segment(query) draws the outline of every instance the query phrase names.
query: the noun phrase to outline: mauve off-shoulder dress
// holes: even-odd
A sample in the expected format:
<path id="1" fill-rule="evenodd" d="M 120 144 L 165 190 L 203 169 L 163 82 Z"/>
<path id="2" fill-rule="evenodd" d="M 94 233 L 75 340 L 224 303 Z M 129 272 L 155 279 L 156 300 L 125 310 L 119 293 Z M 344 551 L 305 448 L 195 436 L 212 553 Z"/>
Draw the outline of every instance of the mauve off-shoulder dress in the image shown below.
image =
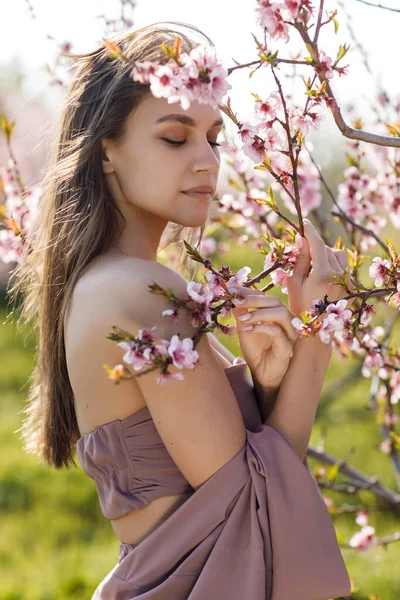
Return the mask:
<path id="1" fill-rule="evenodd" d="M 233 600 L 324 600 L 348 596 L 351 587 L 348 575 L 338 544 L 332 521 L 316 481 L 285 438 L 273 428 L 262 424 L 252 381 L 245 362 L 235 360 L 234 364 L 224 369 L 240 407 L 246 429 L 247 439 L 242 449 L 195 491 L 183 476 L 168 453 L 158 433 L 147 406 L 121 420 L 112 421 L 81 437 L 75 446 L 84 472 L 96 482 L 102 514 L 109 519 L 119 518 L 132 510 L 144 507 L 155 498 L 193 491 L 192 495 L 154 531 L 138 545 L 120 544 L 118 563 L 100 583 L 92 596 L 92 600 Z"/>

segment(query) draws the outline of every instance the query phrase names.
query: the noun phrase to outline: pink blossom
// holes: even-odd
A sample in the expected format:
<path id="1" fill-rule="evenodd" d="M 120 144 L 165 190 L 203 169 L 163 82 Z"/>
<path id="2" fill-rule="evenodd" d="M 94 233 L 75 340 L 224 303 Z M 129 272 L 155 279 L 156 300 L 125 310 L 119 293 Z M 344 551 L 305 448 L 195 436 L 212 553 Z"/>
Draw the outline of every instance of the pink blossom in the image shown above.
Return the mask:
<path id="1" fill-rule="evenodd" d="M 287 287 L 288 273 L 284 270 L 280 268 L 277 268 L 277 269 L 270 273 L 271 279 L 274 285 L 281 288 L 282 293 L 287 294 L 288 292 Z"/>
<path id="2" fill-rule="evenodd" d="M 206 323 L 211 324 L 212 322 L 212 314 L 210 305 L 206 303 L 201 304 L 197 303 L 195 308 L 190 311 L 190 320 L 193 327 L 198 328 Z"/>
<path id="3" fill-rule="evenodd" d="M 376 310 L 374 305 L 366 304 L 363 309 L 363 311 L 360 319 L 360 323 L 365 327 L 369 325 L 372 319 L 372 316 L 376 314 Z"/>
<path id="4" fill-rule="evenodd" d="M 368 513 L 366 510 L 362 510 L 357 512 L 357 515 L 355 520 L 358 525 L 362 527 L 362 526 L 366 526 L 368 523 Z"/>
<path id="5" fill-rule="evenodd" d="M 316 73 L 323 75 L 326 79 L 332 79 L 334 74 L 332 67 L 332 62 L 333 62 L 331 58 L 327 56 L 325 52 L 321 50 L 319 54 L 319 60 L 320 64 L 315 66 Z"/>
<path id="6" fill-rule="evenodd" d="M 322 120 L 324 120 L 322 113 L 310 112 L 304 113 L 301 109 L 297 107 L 293 107 L 289 112 L 290 123 L 293 130 L 298 130 L 305 135 L 309 134 L 313 130 L 318 129 Z"/>
<path id="7" fill-rule="evenodd" d="M 389 272 L 391 267 L 391 263 L 387 259 L 383 259 L 380 257 L 375 257 L 372 264 L 369 269 L 369 275 L 371 278 L 375 278 L 374 284 L 376 287 L 380 287 L 385 284 L 389 283 Z"/>
<path id="8" fill-rule="evenodd" d="M 171 320 L 171 322 L 175 323 L 177 321 L 178 317 L 178 310 L 175 306 L 174 308 L 162 311 L 162 316 Z"/>
<path id="9" fill-rule="evenodd" d="M 159 326 L 155 325 L 150 328 L 143 328 L 138 331 L 137 338 L 140 341 L 147 344 L 148 343 L 152 343 L 156 338 L 158 334 L 158 327 Z"/>
<path id="10" fill-rule="evenodd" d="M 390 427 L 394 425 L 398 422 L 399 418 L 397 414 L 393 413 L 385 412 L 384 419 L 384 424 L 388 427 Z"/>
<path id="11" fill-rule="evenodd" d="M 157 384 L 165 386 L 166 385 L 171 381 L 171 379 L 181 380 L 185 379 L 182 373 L 172 373 L 168 371 L 164 372 L 166 373 L 161 372 L 158 376 L 156 382 Z"/>
<path id="12" fill-rule="evenodd" d="M 143 84 L 148 84 L 150 83 L 149 79 L 150 75 L 154 75 L 157 69 L 157 65 L 148 60 L 143 62 L 137 62 L 133 68 L 131 72 L 131 76 L 134 80 L 139 82 Z"/>
<path id="13" fill-rule="evenodd" d="M 303 323 L 303 321 L 297 317 L 296 317 L 291 320 L 292 325 L 294 326 L 297 331 L 298 335 L 302 337 L 306 337 L 312 334 L 312 330 L 310 326 Z"/>
<path id="14" fill-rule="evenodd" d="M 217 248 L 217 243 L 216 239 L 210 236 L 207 236 L 202 239 L 200 243 L 200 247 L 199 250 L 201 255 L 207 257 L 215 253 L 215 252 Z"/>
<path id="15" fill-rule="evenodd" d="M 384 453 L 386 454 L 390 454 L 392 450 L 392 442 L 390 438 L 385 439 L 380 445 L 380 450 Z"/>
<path id="16" fill-rule="evenodd" d="M 296 263 L 300 251 L 298 247 L 287 244 L 286 243 L 281 258 L 278 258 L 278 249 L 274 239 L 269 243 L 270 251 L 266 256 L 264 261 L 263 270 L 269 269 L 275 265 L 279 260 L 282 269 L 290 267 L 292 268 Z M 283 274 L 279 274 L 277 278 L 283 277 Z M 274 271 L 276 274 L 277 269 Z M 272 272 L 271 275 L 272 278 Z"/>
<path id="17" fill-rule="evenodd" d="M 361 551 L 365 551 L 376 545 L 378 541 L 377 537 L 374 535 L 375 529 L 372 527 L 367 525 L 362 528 L 361 531 L 354 534 L 349 543 L 353 547 Z"/>
<path id="18" fill-rule="evenodd" d="M 263 162 L 267 149 L 267 143 L 258 134 L 252 135 L 250 131 L 248 130 L 244 132 L 243 140 L 251 140 L 249 141 L 243 142 L 242 149 L 243 152 L 256 163 Z"/>
<path id="19" fill-rule="evenodd" d="M 284 0 L 284 3 L 286 8 L 290 14 L 293 19 L 297 19 L 302 3 L 302 0 Z"/>
<path id="20" fill-rule="evenodd" d="M 392 295 L 384 299 L 387 301 L 388 305 L 400 310 L 400 279 L 397 283 L 397 292 L 392 293 Z"/>
<path id="21" fill-rule="evenodd" d="M 126 352 L 123 357 L 124 362 L 128 364 L 132 364 L 135 370 L 140 370 L 144 365 L 149 364 L 150 359 L 146 358 L 144 355 L 144 348 L 141 348 L 137 342 L 129 341 L 131 342 L 121 342 L 116 345 L 120 346 Z"/>
<path id="22" fill-rule="evenodd" d="M 272 92 L 265 101 L 256 101 L 254 107 L 254 116 L 257 120 L 261 119 L 263 121 L 269 120 L 273 120 L 276 118 L 278 111 L 282 109 L 282 104 L 281 99 L 278 92 Z"/>
<path id="23" fill-rule="evenodd" d="M 208 289 L 213 293 L 214 298 L 222 296 L 226 293 L 226 290 L 223 279 L 211 271 L 207 271 L 206 275 L 207 285 Z"/>
<path id="24" fill-rule="evenodd" d="M 347 300 L 342 299 L 334 304 L 329 304 L 326 311 L 328 315 L 334 315 L 337 323 L 338 329 L 343 329 L 344 325 L 344 322 L 352 317 L 352 311 L 346 308 L 347 304 Z"/>
<path id="25" fill-rule="evenodd" d="M 172 336 L 168 349 L 168 354 L 173 358 L 173 363 L 177 368 L 182 369 L 183 367 L 193 369 L 195 364 L 199 361 L 199 355 L 197 351 L 193 350 L 193 340 L 190 338 L 186 338 L 181 341 L 178 334 Z"/>
<path id="26" fill-rule="evenodd" d="M 368 352 L 363 364 L 361 371 L 364 377 L 370 377 L 372 373 L 372 369 L 374 369 L 382 367 L 384 363 L 382 356 L 379 350 L 374 348 L 370 348 L 372 349 L 368 349 Z"/>
<path id="27" fill-rule="evenodd" d="M 257 22 L 261 27 L 265 28 L 269 36 L 273 39 L 282 39 L 286 44 L 289 40 L 288 29 L 288 25 L 284 23 L 282 15 L 279 9 L 281 4 L 274 2 L 270 2 L 270 0 L 259 0 L 256 10 L 256 16 Z"/>
<path id="28" fill-rule="evenodd" d="M 391 404 L 396 404 L 399 402 L 400 398 L 400 371 L 394 371 L 392 376 L 390 380 L 390 384 L 391 388 L 392 391 L 390 400 Z"/>
<path id="29" fill-rule="evenodd" d="M 213 299 L 213 292 L 209 290 L 207 286 L 200 283 L 194 282 L 189 282 L 187 285 L 187 292 L 190 298 L 192 298 L 196 303 L 203 304 L 209 304 Z"/>
<path id="30" fill-rule="evenodd" d="M 169 103 L 176 102 L 182 89 L 182 82 L 179 76 L 173 70 L 170 65 L 166 65 L 159 65 L 154 73 L 149 75 L 150 90 L 155 98 L 167 98 Z"/>
<path id="31" fill-rule="evenodd" d="M 331 334 L 338 330 L 342 329 L 342 326 L 340 326 L 342 322 L 340 319 L 337 319 L 335 314 L 329 314 L 323 321 L 321 327 L 318 332 L 320 338 L 323 343 L 328 344 L 332 341 L 332 336 Z"/>
<path id="32" fill-rule="evenodd" d="M 232 87 L 226 80 L 229 72 L 218 62 L 213 48 L 199 45 L 189 53 L 181 53 L 179 65 L 172 60 L 165 65 L 153 64 L 148 61 L 136 64 L 130 73 L 133 79 L 143 84 L 149 84 L 153 96 L 167 98 L 168 103 L 180 101 L 182 108 L 186 111 L 190 106 L 191 101 L 209 104 L 216 109 L 224 94 Z"/>
<path id="33" fill-rule="evenodd" d="M 248 275 L 251 271 L 251 267 L 245 266 L 240 269 L 234 276 L 229 279 L 226 285 L 228 290 L 230 294 L 234 294 L 238 292 L 242 288 L 244 283 L 246 283 L 248 279 Z"/>

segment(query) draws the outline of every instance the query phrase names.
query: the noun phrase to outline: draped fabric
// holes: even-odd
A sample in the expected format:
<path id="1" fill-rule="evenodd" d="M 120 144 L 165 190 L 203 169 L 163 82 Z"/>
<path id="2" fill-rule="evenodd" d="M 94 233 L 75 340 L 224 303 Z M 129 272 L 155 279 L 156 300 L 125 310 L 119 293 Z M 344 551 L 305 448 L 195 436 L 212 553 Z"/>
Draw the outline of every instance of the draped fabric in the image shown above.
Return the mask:
<path id="1" fill-rule="evenodd" d="M 120 544 L 119 561 L 98 586 L 91 600 L 188 600 L 326 600 L 350 595 L 350 582 L 338 544 L 332 521 L 315 480 L 284 437 L 272 427 L 262 424 L 245 362 L 226 368 L 225 372 L 241 409 L 246 430 L 246 441 L 240 451 L 206 481 L 154 531 L 138 545 Z M 85 464 L 85 450 L 82 444 L 80 458 Z M 111 442 L 109 459 L 113 460 Z"/>

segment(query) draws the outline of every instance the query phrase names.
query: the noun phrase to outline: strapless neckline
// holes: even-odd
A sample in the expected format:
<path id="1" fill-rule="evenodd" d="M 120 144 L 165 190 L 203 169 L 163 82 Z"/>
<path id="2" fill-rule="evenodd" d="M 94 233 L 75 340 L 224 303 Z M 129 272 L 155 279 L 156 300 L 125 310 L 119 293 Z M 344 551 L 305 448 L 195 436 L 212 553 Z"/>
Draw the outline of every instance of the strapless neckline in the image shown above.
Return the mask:
<path id="1" fill-rule="evenodd" d="M 92 431 L 82 435 L 77 439 L 81 440 L 90 436 L 92 436 L 101 430 L 119 422 L 121 425 L 121 427 L 128 427 L 134 424 L 139 417 L 143 414 L 149 414 L 151 419 L 151 414 L 149 410 L 147 404 L 145 406 L 124 418 L 120 419 L 115 419 L 100 426 L 96 428 Z M 228 371 L 233 368 L 240 366 L 242 368 L 244 364 L 247 368 L 247 363 L 244 361 L 235 363 L 226 367 L 223 367 L 224 371 Z"/>

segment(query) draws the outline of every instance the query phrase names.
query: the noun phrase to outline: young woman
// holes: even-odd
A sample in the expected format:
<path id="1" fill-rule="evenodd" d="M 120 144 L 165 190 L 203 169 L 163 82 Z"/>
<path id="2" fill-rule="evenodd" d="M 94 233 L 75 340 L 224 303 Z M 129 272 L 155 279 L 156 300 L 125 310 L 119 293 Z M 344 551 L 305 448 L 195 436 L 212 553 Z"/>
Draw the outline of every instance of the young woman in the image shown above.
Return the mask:
<path id="1" fill-rule="evenodd" d="M 36 230 L 35 251 L 26 255 L 16 271 L 15 290 L 24 290 L 24 317 L 35 319 L 39 334 L 38 351 L 23 431 L 26 449 L 44 458 L 50 467 L 70 466 L 76 447 L 81 465 L 97 486 L 101 508 L 121 542 L 118 563 L 94 591 L 94 599 L 203 600 L 321 600 L 349 593 L 351 587 L 329 515 L 316 483 L 303 462 L 325 373 L 331 356 L 331 347 L 317 339 L 295 341 L 290 312 L 283 303 L 250 289 L 246 307 L 254 309 L 252 320 L 262 322 L 273 307 L 278 326 L 277 343 L 284 345 L 290 364 L 284 377 L 271 372 L 270 384 L 249 378 L 246 362 L 239 362 L 211 335 L 203 335 L 196 347 L 201 361 L 193 370 L 185 369 L 183 381 L 174 380 L 162 388 L 156 382 L 156 371 L 116 386 L 108 377 L 102 365 L 116 366 L 122 359 L 121 348 L 107 338 L 114 324 L 136 335 L 140 329 L 158 324 L 160 338 L 170 339 L 176 332 L 190 338 L 196 331 L 184 309 L 175 323 L 160 316 L 170 305 L 163 296 L 150 294 L 147 287 L 154 281 L 182 298 L 186 295 L 187 278 L 156 260 L 161 238 L 169 222 L 180 225 L 190 243 L 204 230 L 219 171 L 218 135 L 222 127 L 221 111 L 194 101 L 188 110 L 153 96 L 147 85 L 133 81 L 126 63 L 111 58 L 104 46 L 80 58 L 61 113 L 60 126 Z M 130 59 L 165 63 L 168 59 L 160 44 L 172 43 L 178 33 L 183 41 L 182 51 L 189 52 L 197 44 L 176 28 L 157 23 L 114 39 Z M 299 259 L 306 270 L 295 296 L 298 307 L 309 307 L 311 290 L 306 286 L 311 254 L 320 292 L 328 293 L 333 272 L 343 272 L 343 256 L 335 258 L 312 227 L 308 226 L 309 240 L 303 239 L 306 250 Z M 274 388 L 277 393 L 275 406 L 267 413 L 260 399 Z"/>

